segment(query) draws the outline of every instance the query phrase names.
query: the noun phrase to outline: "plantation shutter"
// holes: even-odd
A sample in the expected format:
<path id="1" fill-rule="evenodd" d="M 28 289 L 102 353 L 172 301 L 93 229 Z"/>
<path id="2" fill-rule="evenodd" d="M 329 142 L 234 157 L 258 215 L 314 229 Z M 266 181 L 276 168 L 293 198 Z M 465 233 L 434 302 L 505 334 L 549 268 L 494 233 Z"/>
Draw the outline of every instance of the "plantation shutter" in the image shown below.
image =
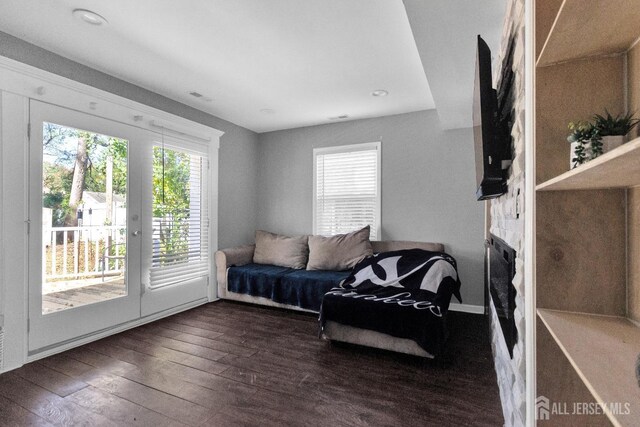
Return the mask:
<path id="1" fill-rule="evenodd" d="M 367 225 L 371 226 L 370 238 L 376 241 L 379 237 L 380 207 L 379 170 L 379 143 L 372 143 L 325 149 L 314 149 L 315 184 L 314 234 L 327 236 L 355 231 Z"/>
<path id="2" fill-rule="evenodd" d="M 208 222 L 207 177 L 208 160 L 206 151 L 189 148 L 169 146 L 154 146 L 153 151 L 153 192 L 152 249 L 150 273 L 150 287 L 155 288 L 209 276 Z"/>

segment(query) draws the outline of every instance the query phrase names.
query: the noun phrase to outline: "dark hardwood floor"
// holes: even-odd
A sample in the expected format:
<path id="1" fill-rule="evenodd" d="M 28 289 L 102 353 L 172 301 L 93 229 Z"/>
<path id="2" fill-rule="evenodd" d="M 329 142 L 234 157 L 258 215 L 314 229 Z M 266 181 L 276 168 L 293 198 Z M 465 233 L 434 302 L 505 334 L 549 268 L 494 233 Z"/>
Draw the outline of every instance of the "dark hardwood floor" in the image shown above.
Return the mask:
<path id="1" fill-rule="evenodd" d="M 260 426 L 293 425 L 326 426 L 357 425 L 388 426 L 415 426 L 446 425 L 501 426 L 503 422 L 485 317 L 451 312 L 449 316 L 450 339 L 447 352 L 439 362 L 343 344 L 332 344 L 318 339 L 316 317 L 309 315 L 222 301 L 212 303 L 27 365 L 14 371 L 0 375 L 0 425 L 124 425 L 165 426 L 196 425 L 219 426 L 252 425 Z"/>

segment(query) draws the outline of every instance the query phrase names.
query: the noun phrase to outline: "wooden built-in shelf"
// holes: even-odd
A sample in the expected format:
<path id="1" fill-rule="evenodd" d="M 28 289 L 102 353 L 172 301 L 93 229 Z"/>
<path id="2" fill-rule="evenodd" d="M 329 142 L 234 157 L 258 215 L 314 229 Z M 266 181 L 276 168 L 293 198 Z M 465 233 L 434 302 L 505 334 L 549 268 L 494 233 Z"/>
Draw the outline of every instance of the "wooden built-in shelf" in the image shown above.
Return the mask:
<path id="1" fill-rule="evenodd" d="M 554 21 L 543 48 L 537 60 L 537 66 L 544 66 L 566 61 L 593 56 L 622 53 L 629 49 L 640 34 L 638 23 L 640 22 L 640 6 L 637 0 L 564 0 Z"/>
<path id="2" fill-rule="evenodd" d="M 543 183 L 537 185 L 536 189 L 540 191 L 581 190 L 615 188 L 626 188 L 640 185 L 640 138 L 637 138 L 609 152 Z"/>
<path id="3" fill-rule="evenodd" d="M 598 403 L 605 404 L 605 412 L 615 426 L 636 426 L 640 417 L 640 389 L 635 373 L 635 363 L 640 351 L 640 329 L 626 318 L 610 316 L 594 315 L 544 309 L 538 309 L 538 315 L 569 361 Z M 621 403 L 621 414 L 611 413 L 608 409 L 612 403 Z M 626 408 L 630 412 L 625 415 Z"/>

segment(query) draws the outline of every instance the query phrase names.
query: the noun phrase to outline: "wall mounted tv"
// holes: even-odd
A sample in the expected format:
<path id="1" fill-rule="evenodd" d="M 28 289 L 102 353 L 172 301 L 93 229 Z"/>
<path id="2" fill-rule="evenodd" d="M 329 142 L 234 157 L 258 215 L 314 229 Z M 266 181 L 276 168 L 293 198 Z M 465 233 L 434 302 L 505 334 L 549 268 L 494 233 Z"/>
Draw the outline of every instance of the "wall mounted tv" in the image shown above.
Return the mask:
<path id="1" fill-rule="evenodd" d="M 511 140 L 510 131 L 512 119 L 513 97 L 513 73 L 511 69 L 513 46 L 512 42 L 507 50 L 508 53 L 503 62 L 502 73 L 498 90 L 493 89 L 491 65 L 491 51 L 484 40 L 478 35 L 473 108 L 473 125 L 476 165 L 477 190 L 476 195 L 478 201 L 498 197 L 507 192 L 507 177 L 508 169 L 511 163 Z"/>

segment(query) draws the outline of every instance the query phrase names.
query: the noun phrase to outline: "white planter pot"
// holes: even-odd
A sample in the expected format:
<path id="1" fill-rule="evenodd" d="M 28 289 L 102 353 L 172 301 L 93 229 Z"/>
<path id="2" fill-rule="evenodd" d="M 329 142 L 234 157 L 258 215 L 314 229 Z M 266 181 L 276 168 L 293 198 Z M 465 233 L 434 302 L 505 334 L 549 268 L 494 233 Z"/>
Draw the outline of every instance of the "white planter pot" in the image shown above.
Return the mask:
<path id="1" fill-rule="evenodd" d="M 573 160 L 576 155 L 575 156 L 575 151 L 579 144 L 578 142 L 572 142 L 570 146 L 570 164 L 569 169 L 572 169 L 580 165 L 575 164 Z M 591 142 L 587 142 L 589 143 L 584 144 L 585 148 L 585 153 L 586 161 L 587 161 L 591 160 L 593 156 L 593 152 L 591 146 Z"/>
<path id="2" fill-rule="evenodd" d="M 603 153 L 610 151 L 622 145 L 626 140 L 626 135 L 612 135 L 610 136 L 603 136 L 602 139 L 603 149 Z"/>

